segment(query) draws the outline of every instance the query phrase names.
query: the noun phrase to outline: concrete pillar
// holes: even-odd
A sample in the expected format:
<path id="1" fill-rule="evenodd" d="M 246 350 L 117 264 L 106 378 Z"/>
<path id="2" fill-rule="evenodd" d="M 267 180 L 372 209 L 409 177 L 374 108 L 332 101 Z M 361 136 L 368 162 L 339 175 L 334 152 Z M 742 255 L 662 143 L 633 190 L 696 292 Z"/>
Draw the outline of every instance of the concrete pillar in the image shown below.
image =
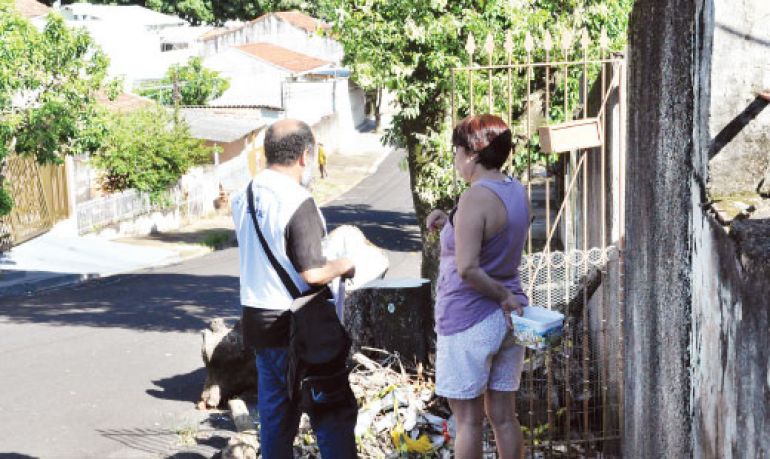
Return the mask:
<path id="1" fill-rule="evenodd" d="M 695 32 L 697 1 L 679 0 L 638 0 L 633 8 L 629 33 L 627 189 L 626 193 L 625 354 L 625 388 L 624 457 L 690 457 L 689 374 L 688 349 L 690 334 L 690 262 L 689 229 L 692 195 L 690 179 L 692 175 L 694 112 L 693 69 L 697 47 Z"/>

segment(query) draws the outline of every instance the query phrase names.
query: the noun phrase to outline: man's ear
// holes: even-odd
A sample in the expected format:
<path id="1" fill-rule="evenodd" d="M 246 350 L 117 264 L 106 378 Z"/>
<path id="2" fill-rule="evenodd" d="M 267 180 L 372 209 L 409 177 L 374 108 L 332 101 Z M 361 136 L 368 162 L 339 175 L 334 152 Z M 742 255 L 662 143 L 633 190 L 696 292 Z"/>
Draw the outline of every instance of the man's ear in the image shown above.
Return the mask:
<path id="1" fill-rule="evenodd" d="M 299 165 L 303 167 L 307 166 L 310 160 L 310 147 L 307 147 L 303 152 L 299 159 Z"/>

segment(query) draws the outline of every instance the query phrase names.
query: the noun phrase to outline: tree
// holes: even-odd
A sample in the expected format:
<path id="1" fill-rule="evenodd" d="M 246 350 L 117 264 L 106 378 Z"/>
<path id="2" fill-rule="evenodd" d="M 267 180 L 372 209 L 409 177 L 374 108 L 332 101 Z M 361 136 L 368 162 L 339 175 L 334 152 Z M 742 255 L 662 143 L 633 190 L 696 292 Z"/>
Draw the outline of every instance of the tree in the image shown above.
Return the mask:
<path id="1" fill-rule="evenodd" d="M 61 18 L 54 14 L 49 15 L 45 28 L 41 33 L 15 12 L 10 2 L 0 2 L 0 105 L 0 216 L 8 214 L 12 207 L 12 200 L 5 187 L 3 172 L 6 156 L 12 152 L 35 157 L 39 163 L 61 163 L 66 154 L 96 151 L 106 133 L 99 123 L 95 98 L 96 93 L 105 83 L 108 60 L 93 43 L 86 32 L 68 29 Z"/>
<path id="2" fill-rule="evenodd" d="M 183 105 L 205 105 L 209 101 L 222 95 L 229 87 L 229 81 L 219 76 L 219 72 L 203 67 L 201 57 L 192 57 L 186 65 L 174 65 L 167 70 L 165 78 L 161 80 L 160 85 L 138 90 L 140 94 L 151 98 L 165 105 L 175 105 L 175 93 L 178 91 L 179 103 Z"/>
<path id="3" fill-rule="evenodd" d="M 165 108 L 155 106 L 126 114 L 112 114 L 102 113 L 102 118 L 110 133 L 101 150 L 93 156 L 94 165 L 104 171 L 104 187 L 110 191 L 120 191 L 131 188 L 150 193 L 152 201 L 157 202 L 162 201 L 163 193 L 173 186 L 191 167 L 211 160 L 214 149 L 205 145 L 204 141 L 191 138 L 187 124 L 175 120 L 173 115 Z"/>
<path id="4" fill-rule="evenodd" d="M 333 25 L 332 32 L 343 45 L 345 52 L 345 64 L 353 70 L 353 77 L 365 89 L 384 87 L 393 92 L 398 106 L 384 141 L 407 150 L 414 205 L 423 236 L 423 276 L 434 279 L 436 270 L 436 237 L 425 230 L 424 219 L 432 208 L 450 206 L 457 192 L 453 184 L 451 152 L 448 144 L 450 125 L 451 68 L 469 64 L 464 40 L 470 32 L 480 39 L 491 33 L 499 47 L 506 31 L 512 31 L 514 40 L 513 58 L 518 61 L 525 60 L 524 33 L 549 30 L 558 37 L 563 29 L 576 30 L 586 26 L 595 38 L 601 27 L 605 27 L 613 43 L 613 49 L 622 49 L 632 0 L 406 0 L 395 2 L 384 0 L 325 0 L 321 8 Z M 468 113 L 468 101 L 459 96 L 456 102 L 459 116 Z M 503 63 L 504 55 L 495 55 L 495 63 Z M 457 83 L 462 86 L 467 83 L 460 79 Z"/>
<path id="5" fill-rule="evenodd" d="M 160 12 L 179 16 L 194 25 L 205 24 L 221 24 L 229 20 L 251 20 L 268 12 L 277 11 L 299 10 L 314 16 L 318 11 L 317 2 L 306 0 L 234 0 L 226 1 L 204 0 L 88 0 L 88 3 L 97 4 L 140 5 Z M 55 0 L 43 0 L 50 7 Z M 78 0 L 69 0 L 62 2 L 66 4 L 73 3 Z"/>

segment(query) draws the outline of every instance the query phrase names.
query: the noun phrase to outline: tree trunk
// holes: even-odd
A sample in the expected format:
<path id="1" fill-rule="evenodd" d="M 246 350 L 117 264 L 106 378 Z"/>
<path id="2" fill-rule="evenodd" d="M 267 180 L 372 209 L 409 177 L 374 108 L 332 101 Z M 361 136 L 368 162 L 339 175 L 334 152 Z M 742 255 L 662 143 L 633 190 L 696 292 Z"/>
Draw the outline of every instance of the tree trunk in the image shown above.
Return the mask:
<path id="1" fill-rule="evenodd" d="M 220 406 L 232 398 L 246 393 L 250 395 L 256 393 L 257 381 L 257 374 L 254 353 L 244 348 L 240 325 L 240 321 L 236 322 L 232 329 L 227 327 L 221 317 L 212 321 L 209 328 L 202 332 L 203 343 L 202 348 L 202 356 L 207 372 L 207 376 L 198 406 L 200 409 L 213 408 Z"/>
<path id="2" fill-rule="evenodd" d="M 383 95 L 383 90 L 381 87 L 376 90 L 375 104 L 374 107 L 375 127 L 374 129 L 377 133 L 381 132 L 381 106 Z"/>
<path id="3" fill-rule="evenodd" d="M 345 326 L 353 339 L 353 353 L 364 347 L 372 347 L 399 354 L 405 363 L 430 365 L 431 356 L 435 348 L 435 336 L 430 282 L 426 279 L 385 279 L 374 281 L 350 293 L 345 302 Z"/>

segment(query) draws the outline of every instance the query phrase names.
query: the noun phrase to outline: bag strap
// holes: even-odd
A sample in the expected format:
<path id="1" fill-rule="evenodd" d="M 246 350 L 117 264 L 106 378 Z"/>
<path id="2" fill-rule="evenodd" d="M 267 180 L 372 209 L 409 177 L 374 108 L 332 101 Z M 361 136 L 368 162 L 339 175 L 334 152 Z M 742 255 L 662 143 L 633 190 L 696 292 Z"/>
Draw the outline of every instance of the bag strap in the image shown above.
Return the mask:
<path id="1" fill-rule="evenodd" d="M 257 221 L 254 200 L 254 196 L 252 188 L 253 181 L 250 181 L 247 190 L 247 196 L 249 212 L 258 237 L 267 256 L 275 271 L 276 271 L 288 292 L 294 300 L 302 296 L 298 288 L 285 269 L 278 261 L 275 257 L 266 240 Z"/>

